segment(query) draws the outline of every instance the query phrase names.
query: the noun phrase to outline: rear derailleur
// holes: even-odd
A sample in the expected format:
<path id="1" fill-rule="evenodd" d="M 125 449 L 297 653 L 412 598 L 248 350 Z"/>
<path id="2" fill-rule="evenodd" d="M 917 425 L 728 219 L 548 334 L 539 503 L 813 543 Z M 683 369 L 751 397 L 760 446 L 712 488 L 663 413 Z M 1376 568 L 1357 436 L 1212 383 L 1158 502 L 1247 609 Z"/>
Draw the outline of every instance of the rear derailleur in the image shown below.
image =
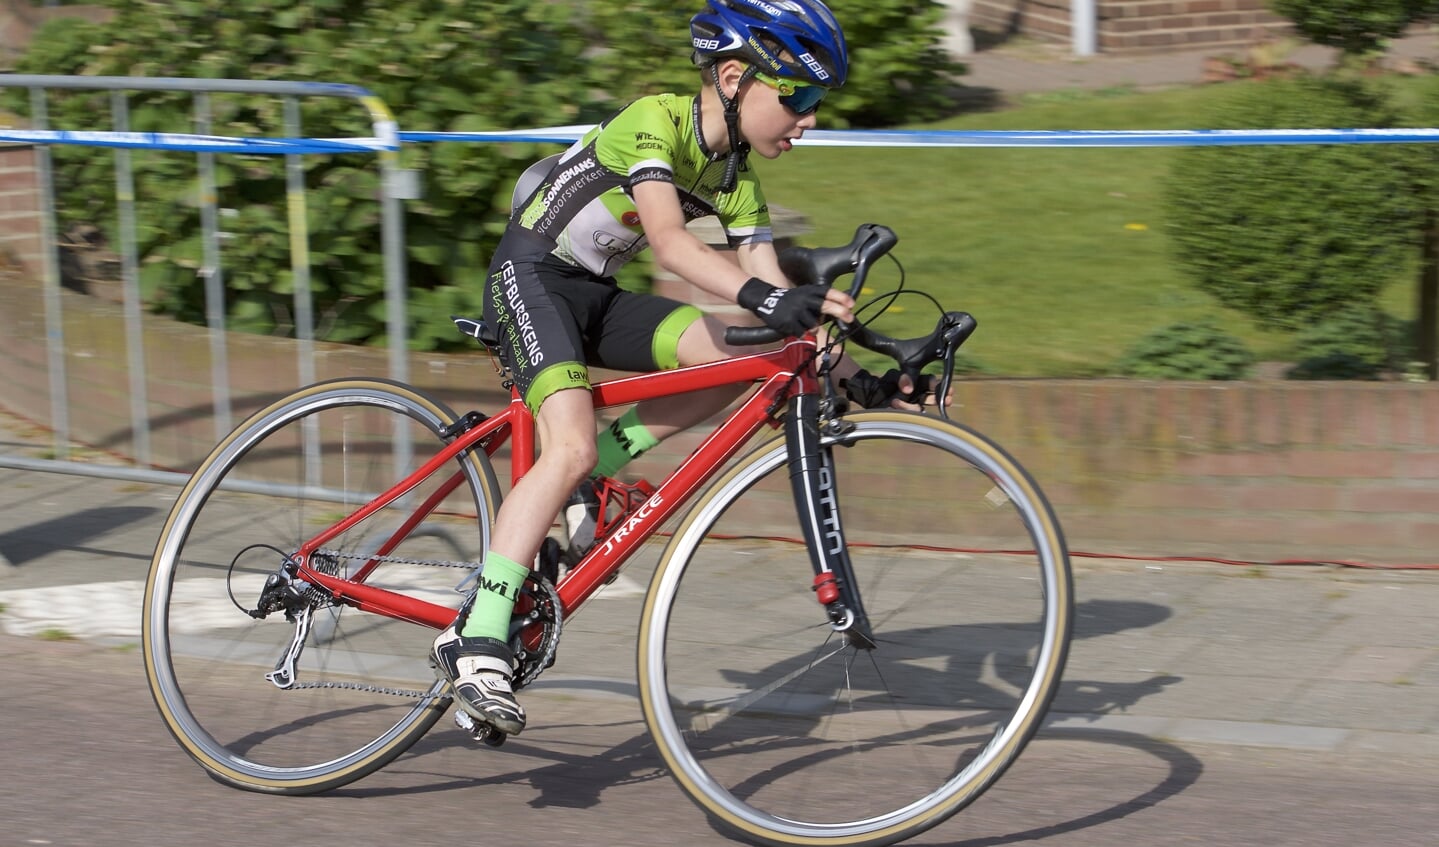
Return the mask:
<path id="1" fill-rule="evenodd" d="M 316 609 L 334 604 L 333 597 L 324 589 L 298 577 L 299 565 L 291 556 L 285 555 L 281 566 L 267 578 L 254 609 L 241 609 L 252 618 L 261 620 L 276 612 L 283 612 L 286 620 L 295 626 L 294 634 L 272 670 L 264 677 L 280 689 L 291 689 L 297 682 L 296 666 L 313 625 L 313 616 Z M 325 573 L 338 571 L 338 561 L 321 560 L 317 555 L 313 564 Z"/>

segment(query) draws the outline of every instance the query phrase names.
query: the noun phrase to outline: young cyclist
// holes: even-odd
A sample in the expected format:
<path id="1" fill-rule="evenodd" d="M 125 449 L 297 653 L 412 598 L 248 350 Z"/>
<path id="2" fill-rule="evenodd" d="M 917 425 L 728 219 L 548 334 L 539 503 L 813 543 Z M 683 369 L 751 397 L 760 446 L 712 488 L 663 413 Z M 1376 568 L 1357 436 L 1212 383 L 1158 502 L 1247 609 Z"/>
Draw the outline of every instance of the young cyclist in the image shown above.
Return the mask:
<path id="1" fill-rule="evenodd" d="M 500 357 L 536 418 L 541 449 L 535 464 L 506 497 L 495 520 L 479 586 L 433 646 L 433 661 L 452 684 L 460 708 L 506 735 L 521 732 L 526 715 L 512 692 L 509 623 L 520 586 L 559 510 L 592 471 L 611 477 L 621 466 L 670 435 L 704 420 L 731 403 L 746 387 L 728 387 L 641 403 L 597 436 L 587 363 L 623 370 L 650 371 L 704 363 L 739 354 L 723 342 L 724 323 L 685 303 L 619 289 L 611 275 L 646 246 L 659 265 L 708 292 L 736 302 L 772 328 L 793 336 L 816 327 L 824 315 L 852 322 L 853 300 L 844 292 L 822 286 L 792 287 L 779 268 L 766 204 L 756 175 L 745 164 L 749 152 L 776 159 L 815 124 L 815 112 L 826 93 L 846 82 L 847 52 L 841 28 L 821 0 L 711 0 L 691 21 L 693 56 L 704 82 L 698 96 L 658 95 L 639 99 L 591 131 L 564 153 L 529 197 L 517 204 L 489 270 L 483 317 L 501 339 Z M 836 369 L 852 398 L 866 406 L 899 403 L 899 380 L 871 376 L 846 360 Z M 688 220 L 717 215 L 737 256 L 738 267 L 685 230 Z"/>

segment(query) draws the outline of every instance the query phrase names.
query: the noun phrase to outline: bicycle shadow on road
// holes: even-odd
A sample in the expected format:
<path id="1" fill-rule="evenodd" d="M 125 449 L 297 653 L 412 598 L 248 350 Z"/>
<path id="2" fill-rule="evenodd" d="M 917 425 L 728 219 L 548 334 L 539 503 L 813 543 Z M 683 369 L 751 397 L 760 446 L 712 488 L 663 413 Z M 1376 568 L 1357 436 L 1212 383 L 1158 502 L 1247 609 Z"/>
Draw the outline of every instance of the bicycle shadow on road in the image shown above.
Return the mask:
<path id="1" fill-rule="evenodd" d="M 126 506 L 114 506 L 86 509 L 62 516 L 0 532 L 0 554 L 13 565 L 20 566 L 60 551 L 88 552 L 109 557 L 124 556 L 125 552 L 87 547 L 86 543 L 105 536 L 115 531 L 155 517 L 160 510 L 154 507 Z"/>
<path id="2" fill-rule="evenodd" d="M 949 827 L 963 826 L 966 810 L 931 832 L 906 842 L 929 847 L 994 847 L 1038 841 L 1109 824 L 1159 805 L 1196 785 L 1205 769 L 1202 760 L 1176 744 L 1130 732 L 1088 727 L 1048 729 L 990 793 L 1010 793 L 1011 797 L 1048 798 L 1034 801 L 1038 805 L 1016 812 L 1025 818 L 1042 817 L 1051 819 L 1039 826 L 990 835 L 953 840 L 934 836 Z M 602 794 L 610 788 L 669 777 L 648 735 L 641 730 L 605 750 L 567 753 L 560 725 L 554 742 L 509 742 L 502 751 L 471 750 L 475 755 L 519 758 L 505 772 L 486 777 L 446 779 L 404 789 L 340 789 L 327 796 L 356 797 L 469 790 L 485 785 L 528 784 L 539 794 L 527 804 L 533 808 L 593 808 L 602 804 Z M 1157 760 L 1162 767 L 1125 767 L 1125 782 L 1105 781 L 1103 795 L 1125 788 L 1136 793 L 1083 812 L 1072 807 L 1094 802 L 1087 797 L 1065 799 L 1075 774 L 1073 767 L 1050 769 L 1047 757 L 1053 743 L 1077 743 L 1126 748 Z M 454 745 L 452 733 L 422 740 L 411 753 L 422 757 Z M 981 797 L 967 813 L 987 817 L 985 829 L 995 830 L 992 811 Z M 640 728 L 636 721 L 610 725 L 610 729 L 631 725 Z M 1016 801 L 1011 799 L 1004 807 L 1013 815 Z M 712 824 L 714 831 L 727 838 L 729 833 Z"/>
<path id="3" fill-rule="evenodd" d="M 972 720 L 961 716 L 869 739 L 864 746 L 879 750 L 923 742 L 957 750 L 983 746 L 992 728 L 982 710 L 1012 706 L 1028 676 L 1028 665 L 1013 655 L 1013 633 L 990 625 L 979 627 L 922 628 L 884 633 L 897 649 L 914 652 L 916 644 L 938 647 L 912 656 L 936 661 L 902 662 L 886 669 L 886 682 L 909 695 L 907 702 L 946 707 L 983 705 L 978 717 Z M 600 804 L 606 789 L 666 775 L 653 743 L 643 731 L 607 748 L 593 742 L 597 732 L 609 738 L 632 722 L 603 725 L 544 725 L 488 755 L 504 762 L 504 772 L 478 778 L 452 779 L 399 789 L 398 793 L 439 791 L 472 787 L 478 784 L 529 783 L 539 794 L 528 803 L 534 807 L 588 808 Z M 766 714 L 784 713 L 784 739 L 766 738 L 764 720 L 752 725 L 741 716 L 725 716 L 707 726 L 702 734 L 711 734 L 715 749 L 753 749 L 756 744 L 768 755 L 787 750 L 798 758 L 755 777 L 779 779 L 806 768 L 821 767 L 833 751 L 807 741 L 807 733 L 821 721 L 782 707 Z M 1136 682 L 1065 680 L 1058 698 L 1068 713 L 1101 714 L 1126 707 L 1178 680 L 1167 676 Z M 1082 639 L 1156 625 L 1171 616 L 1169 608 L 1152 603 L 1121 601 L 1090 601 L 1080 604 L 1075 636 Z M 769 679 L 793 678 L 809 656 L 797 656 L 756 671 L 732 670 L 725 674 L 733 683 L 758 685 Z M 438 733 L 421 741 L 410 753 L 421 757 L 454 746 L 458 735 Z M 826 678 L 805 686 L 802 698 L 834 698 L 839 693 Z M 1049 728 L 1040 733 L 1045 739 L 1071 737 L 1077 730 Z M 1104 730 L 1084 728 L 1089 737 L 1107 737 Z M 393 793 L 386 789 L 361 790 L 345 794 Z M 740 795 L 755 786 L 738 785 Z"/>
<path id="4" fill-rule="evenodd" d="M 1169 607 L 1151 602 L 1096 599 L 1082 602 L 1076 605 L 1075 623 L 1069 665 L 1059 691 L 1050 707 L 1051 715 L 1058 713 L 1072 715 L 1097 716 L 1126 711 L 1145 698 L 1181 681 L 1182 677 L 1166 674 L 1156 674 L 1147 679 L 1134 682 L 1094 681 L 1076 678 L 1074 672 L 1076 665 L 1075 656 L 1090 650 L 1089 640 L 1132 630 L 1153 627 L 1167 620 L 1173 613 Z"/>
<path id="5" fill-rule="evenodd" d="M 1114 822 L 1156 806 L 1196 785 L 1205 769 L 1201 759 L 1176 744 L 1130 732 L 1087 727 L 1045 730 L 1041 740 L 1079 742 L 1125 747 L 1150 756 L 1167 766 L 1166 774 L 1150 788 L 1107 807 L 1059 821 L 1005 834 L 953 840 L 933 840 L 933 832 L 906 842 L 921 847 L 984 847 L 1040 841 Z M 1058 807 L 1073 779 L 1073 771 L 1062 769 L 1055 771 L 1033 766 L 1043 753 L 1032 751 L 1021 757 L 1011 772 L 990 792 L 1012 791 L 1017 794 L 1039 799 L 1029 809 L 1048 813 L 1063 810 Z M 1130 778 L 1140 778 L 1149 768 L 1127 768 L 1124 773 Z M 962 810 L 950 823 L 964 820 L 965 814 Z M 978 812 L 983 799 L 972 809 Z"/>
<path id="6" fill-rule="evenodd" d="M 413 746 L 405 758 L 387 768 L 387 773 L 407 768 L 424 772 L 426 757 L 436 756 L 458 746 L 489 763 L 497 763 L 500 771 L 486 776 L 445 777 L 404 788 L 344 788 L 329 792 L 327 796 L 353 797 L 388 796 L 466 790 L 488 785 L 528 784 L 538 793 L 527 805 L 539 809 L 557 807 L 583 809 L 599 806 L 603 792 L 620 786 L 670 777 L 642 722 L 633 720 L 616 723 L 579 725 L 559 723 L 528 731 L 523 738 L 511 739 L 499 750 L 484 749 L 456 732 L 432 732 Z M 592 737 L 598 731 L 612 738 L 616 731 L 626 733 L 626 739 L 605 748 L 579 738 L 582 734 Z"/>

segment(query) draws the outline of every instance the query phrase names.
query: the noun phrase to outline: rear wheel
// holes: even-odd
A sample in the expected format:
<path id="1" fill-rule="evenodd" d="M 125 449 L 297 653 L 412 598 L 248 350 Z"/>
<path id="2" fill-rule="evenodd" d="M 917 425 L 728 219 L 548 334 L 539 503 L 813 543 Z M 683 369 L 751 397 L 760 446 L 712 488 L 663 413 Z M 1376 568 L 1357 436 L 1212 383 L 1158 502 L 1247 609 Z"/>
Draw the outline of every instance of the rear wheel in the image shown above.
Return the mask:
<path id="1" fill-rule="evenodd" d="M 149 685 L 167 726 L 190 755 L 222 782 L 252 790 L 288 794 L 315 793 L 352 782 L 391 761 L 425 733 L 450 705 L 447 690 L 427 663 L 433 630 L 334 603 L 301 583 L 289 612 L 310 623 L 304 641 L 295 644 L 296 625 L 281 611 L 260 619 L 250 616 L 266 584 L 300 543 L 337 522 L 417 468 L 447 442 L 439 432 L 456 418 L 446 406 L 409 387 L 384 380 L 346 379 L 309 386 L 257 413 L 233 432 L 198 468 L 174 505 L 158 543 L 146 585 L 143 645 Z M 364 582 L 456 608 L 463 597 L 454 591 L 482 556 L 500 492 L 486 455 L 471 454 L 439 469 L 393 506 L 383 509 L 334 539 L 311 565 L 351 577 L 431 494 L 439 500 Z M 295 645 L 300 647 L 293 686 L 283 690 L 266 677 Z M 447 495 L 436 494 L 447 481 L 459 483 Z"/>
<path id="2" fill-rule="evenodd" d="M 831 628 L 812 588 L 813 573 L 796 519 L 783 439 L 775 439 L 743 460 L 698 500 L 666 550 L 647 596 L 639 650 L 640 696 L 649 728 L 682 789 L 717 820 L 748 840 L 779 845 L 878 845 L 902 841 L 943 821 L 978 797 L 1014 761 L 1040 724 L 1061 677 L 1071 628 L 1072 592 L 1067 550 L 1051 508 L 1028 475 L 998 447 L 970 430 L 922 415 L 866 411 L 849 417 L 850 431 L 825 440 L 833 459 L 848 550 L 877 646 L 859 650 Z M 891 469 L 901 462 L 919 475 L 901 479 Z"/>

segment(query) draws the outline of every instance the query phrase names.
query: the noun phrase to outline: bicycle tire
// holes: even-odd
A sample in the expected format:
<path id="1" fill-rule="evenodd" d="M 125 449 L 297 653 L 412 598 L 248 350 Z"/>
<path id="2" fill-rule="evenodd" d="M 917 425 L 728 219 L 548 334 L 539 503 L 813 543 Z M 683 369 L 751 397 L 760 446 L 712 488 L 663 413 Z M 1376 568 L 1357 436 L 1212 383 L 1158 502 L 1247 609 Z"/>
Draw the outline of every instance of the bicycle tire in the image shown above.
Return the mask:
<path id="1" fill-rule="evenodd" d="M 445 686 L 427 662 L 432 629 L 338 605 L 321 604 L 297 665 L 298 686 L 284 691 L 265 678 L 293 637 L 296 627 L 277 612 L 257 621 L 239 607 L 255 605 L 264 580 L 299 543 L 395 483 L 446 443 L 440 431 L 456 417 L 445 405 L 412 387 L 381 379 L 338 379 L 303 388 L 254 414 L 222 441 L 198 467 L 174 504 L 156 546 L 145 588 L 142 645 L 149 687 L 165 723 L 185 751 L 218 781 L 247 790 L 294 795 L 323 792 L 359 779 L 393 760 L 430 729 L 451 703 Z M 485 550 L 501 492 L 487 456 L 473 450 L 445 467 L 462 473 L 463 480 L 366 581 L 458 607 L 462 597 L 451 590 L 473 570 L 439 567 L 471 565 Z M 382 510 L 333 540 L 332 567 L 351 573 L 402 520 L 395 510 Z M 430 475 L 405 502 L 416 503 L 452 474 L 445 471 Z"/>
<path id="2" fill-rule="evenodd" d="M 928 830 L 967 806 L 1000 777 L 1038 729 L 1061 678 L 1073 622 L 1072 577 L 1060 525 L 1033 479 L 997 445 L 968 428 L 914 413 L 871 411 L 848 416 L 849 431 L 823 439 L 832 456 L 847 545 L 878 648 L 859 652 L 831 629 L 811 588 L 813 572 L 799 531 L 754 534 L 754 524 L 794 514 L 783 438 L 773 439 L 748 455 L 706 490 L 685 517 L 660 559 L 645 600 L 638 651 L 639 692 L 645 720 L 662 756 L 683 791 L 724 828 L 746 840 L 767 845 L 889 845 Z M 889 468 L 903 455 L 917 476 L 901 480 Z"/>

